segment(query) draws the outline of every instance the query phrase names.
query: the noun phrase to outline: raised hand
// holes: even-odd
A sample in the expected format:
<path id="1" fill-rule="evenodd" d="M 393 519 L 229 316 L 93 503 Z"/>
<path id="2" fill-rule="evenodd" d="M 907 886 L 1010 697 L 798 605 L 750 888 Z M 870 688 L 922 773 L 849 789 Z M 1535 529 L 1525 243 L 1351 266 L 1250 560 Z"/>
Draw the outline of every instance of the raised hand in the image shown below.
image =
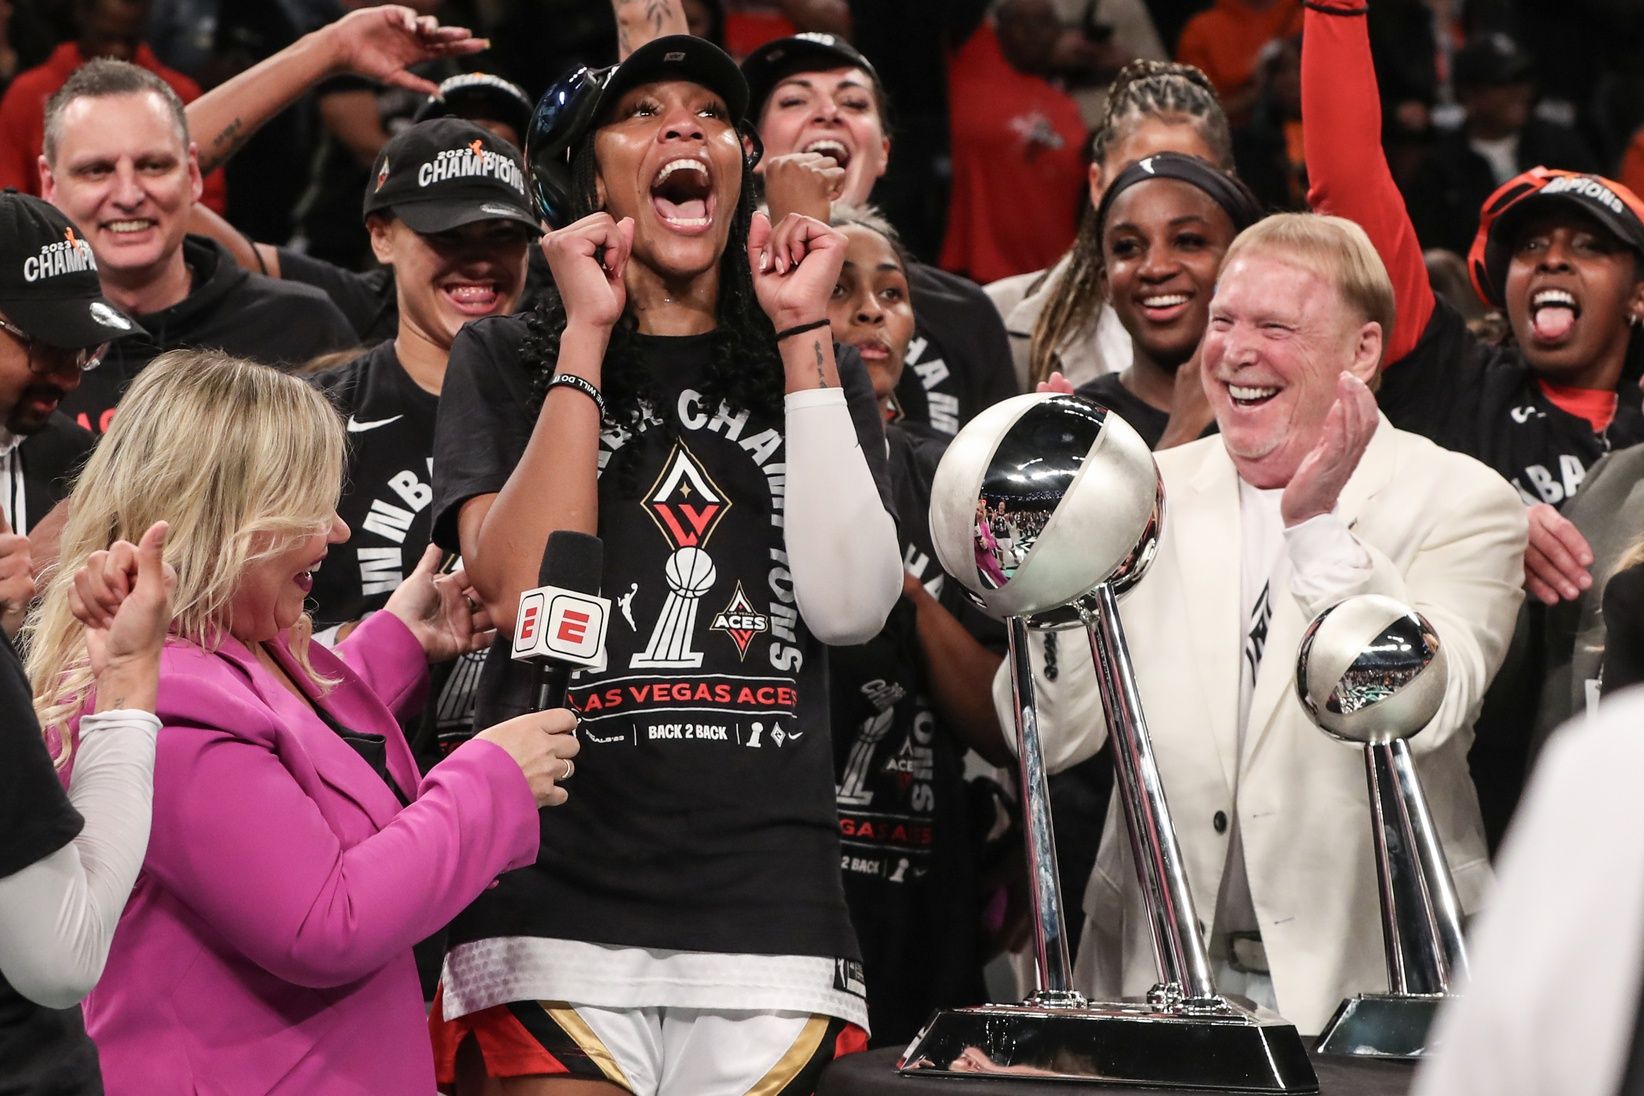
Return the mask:
<path id="1" fill-rule="evenodd" d="M 764 177 L 764 193 L 773 223 L 780 223 L 791 212 L 826 222 L 830 215 L 832 202 L 839 199 L 847 172 L 832 157 L 813 152 L 798 152 L 772 157 L 761 162 L 759 168 Z"/>
<path id="2" fill-rule="evenodd" d="M 476 734 L 476 738 L 492 742 L 506 751 L 521 768 L 539 807 L 556 806 L 564 803 L 568 797 L 562 785 L 575 771 L 572 760 L 580 750 L 580 743 L 575 734 L 577 723 L 575 713 L 563 708 L 525 714 L 500 723 Z"/>
<path id="3" fill-rule="evenodd" d="M 69 609 L 84 628 L 88 657 L 97 685 L 97 711 L 131 707 L 153 709 L 161 653 L 172 619 L 171 599 L 176 583 L 175 569 L 162 558 L 170 527 L 159 521 L 147 529 L 136 546 L 121 539 L 107 550 L 92 553 L 76 572 L 68 588 Z"/>
<path id="4" fill-rule="evenodd" d="M 1340 492 L 1356 468 L 1378 425 L 1377 408 L 1374 396 L 1362 381 L 1344 371 L 1338 378 L 1337 397 L 1327 414 L 1320 439 L 1314 448 L 1304 457 L 1281 497 L 1281 515 L 1287 528 L 1334 509 Z"/>
<path id="5" fill-rule="evenodd" d="M 412 9 L 394 4 L 357 9 L 324 29 L 338 69 L 424 94 L 436 94 L 438 85 L 409 71 L 411 65 L 430 60 L 476 53 L 489 47 L 489 41 L 474 37 L 467 27 L 441 26 L 434 16 L 419 16 Z"/>
<path id="6" fill-rule="evenodd" d="M 1524 560 L 1526 590 L 1546 605 L 1555 605 L 1561 600 L 1574 600 L 1592 585 L 1592 577 L 1588 570 L 1594 559 L 1591 547 L 1576 526 L 1549 504 L 1542 503 L 1528 508 L 1529 537 Z"/>
<path id="7" fill-rule="evenodd" d="M 619 320 L 625 307 L 626 293 L 623 276 L 633 245 L 634 223 L 631 217 L 616 221 L 606 212 L 596 212 L 543 237 L 541 245 L 567 313 L 567 326 L 579 326 L 609 331 Z"/>
<path id="8" fill-rule="evenodd" d="M 844 236 L 821 221 L 795 213 L 788 214 L 774 229 L 765 214 L 755 213 L 749 233 L 748 253 L 756 294 L 760 304 L 778 331 L 826 317 L 828 302 L 837 283 L 847 246 Z"/>
<path id="9" fill-rule="evenodd" d="M 463 654 L 487 648 L 495 636 L 495 629 L 485 608 L 469 592 L 469 583 L 462 568 L 444 576 L 436 573 L 443 553 L 437 545 L 430 545 L 414 570 L 390 596 L 384 608 L 402 621 L 418 641 L 430 663 L 448 661 Z"/>

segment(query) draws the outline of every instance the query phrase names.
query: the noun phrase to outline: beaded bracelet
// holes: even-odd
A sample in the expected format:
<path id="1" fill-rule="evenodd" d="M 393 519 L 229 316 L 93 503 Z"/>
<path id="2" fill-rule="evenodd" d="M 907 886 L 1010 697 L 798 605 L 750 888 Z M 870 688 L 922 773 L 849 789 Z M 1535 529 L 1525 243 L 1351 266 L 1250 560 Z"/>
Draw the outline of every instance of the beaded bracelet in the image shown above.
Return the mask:
<path id="1" fill-rule="evenodd" d="M 567 387 L 585 395 L 594 402 L 603 421 L 607 406 L 599 389 L 585 378 L 572 374 L 560 373 L 551 378 L 547 383 L 545 391 L 557 387 Z"/>
<path id="2" fill-rule="evenodd" d="M 826 318 L 821 318 L 810 322 L 794 326 L 776 333 L 775 341 L 780 342 L 790 337 L 827 326 L 831 322 Z"/>

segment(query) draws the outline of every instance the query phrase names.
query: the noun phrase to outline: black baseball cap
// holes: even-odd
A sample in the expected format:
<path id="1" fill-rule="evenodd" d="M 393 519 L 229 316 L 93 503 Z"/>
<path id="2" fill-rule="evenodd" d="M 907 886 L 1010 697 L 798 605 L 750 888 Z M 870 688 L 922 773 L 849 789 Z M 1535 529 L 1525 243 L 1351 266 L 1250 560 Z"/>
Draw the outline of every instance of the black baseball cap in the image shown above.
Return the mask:
<path id="1" fill-rule="evenodd" d="M 511 144 L 471 122 L 456 118 L 437 118 L 412 125 L 394 136 L 378 155 L 367 183 L 363 209 L 365 215 L 388 210 L 418 233 L 435 234 L 484 220 L 510 220 L 540 232 L 540 226 L 528 200 L 521 154 Z"/>
<path id="2" fill-rule="evenodd" d="M 528 129 L 534 106 L 522 88 L 505 79 L 488 73 L 474 72 L 453 76 L 440 83 L 436 94 L 429 97 L 414 115 L 413 122 L 443 117 L 457 117 L 469 120 L 482 119 L 499 121 L 510 125 L 522 140 Z"/>
<path id="3" fill-rule="evenodd" d="M 827 33 L 807 32 L 769 42 L 754 51 L 743 61 L 742 70 L 750 89 L 750 108 L 756 117 L 776 85 L 794 73 L 855 66 L 866 71 L 878 90 L 883 86 L 875 68 L 863 54 L 843 38 Z"/>
<path id="4" fill-rule="evenodd" d="M 1531 82 L 1533 68 L 1531 60 L 1510 36 L 1497 32 L 1474 35 L 1456 53 L 1453 60 L 1452 75 L 1453 83 L 1459 88 L 1482 88 L 1504 86 Z"/>
<path id="5" fill-rule="evenodd" d="M 1480 213 L 1480 223 L 1468 256 L 1469 274 L 1481 299 L 1498 306 L 1502 304 L 1508 265 L 1521 228 L 1529 215 L 1547 209 L 1581 211 L 1644 259 L 1644 201 L 1622 183 L 1597 175 L 1537 167 L 1506 182 L 1485 201 Z"/>
<path id="6" fill-rule="evenodd" d="M 0 194 L 0 313 L 35 340 L 64 349 L 86 349 L 144 331 L 136 322 L 102 295 L 94 252 L 73 224 L 58 209 L 43 200 L 9 188 Z"/>
<path id="7" fill-rule="evenodd" d="M 535 109 L 526 138 L 526 154 L 531 170 L 533 195 L 543 220 L 557 228 L 570 222 L 571 158 L 577 148 L 628 90 L 657 81 L 681 80 L 697 84 L 724 98 L 733 125 L 745 121 L 749 100 L 748 86 L 741 70 L 727 53 L 707 40 L 690 35 L 670 35 L 647 42 L 618 65 L 598 69 L 580 68 L 567 73 L 545 92 Z"/>

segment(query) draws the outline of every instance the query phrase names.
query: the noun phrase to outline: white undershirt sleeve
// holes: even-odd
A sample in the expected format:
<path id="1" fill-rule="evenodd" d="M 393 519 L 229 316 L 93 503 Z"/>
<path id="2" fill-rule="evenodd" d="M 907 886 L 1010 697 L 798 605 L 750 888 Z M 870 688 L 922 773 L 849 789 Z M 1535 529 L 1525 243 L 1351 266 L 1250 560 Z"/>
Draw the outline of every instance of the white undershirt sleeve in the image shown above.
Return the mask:
<path id="1" fill-rule="evenodd" d="M 67 1008 L 82 999 L 95 984 L 106 962 L 113 934 L 145 856 L 150 830 L 157 717 L 146 711 L 119 710 L 83 717 L 68 797 L 85 822 L 82 832 L 63 848 L 0 881 L 0 972 L 21 995 L 48 1008 Z"/>
<path id="2" fill-rule="evenodd" d="M 1374 569 L 1373 561 L 1343 520 L 1333 512 L 1316 516 L 1284 530 L 1286 548 L 1292 567 L 1291 593 L 1306 607 L 1322 608 L 1354 594 L 1362 592 Z"/>
<path id="3" fill-rule="evenodd" d="M 826 645 L 859 645 L 879 633 L 902 590 L 902 566 L 895 522 L 884 506 L 860 446 L 842 388 L 790 392 L 786 397 L 785 541 L 798 609 L 811 633 Z"/>

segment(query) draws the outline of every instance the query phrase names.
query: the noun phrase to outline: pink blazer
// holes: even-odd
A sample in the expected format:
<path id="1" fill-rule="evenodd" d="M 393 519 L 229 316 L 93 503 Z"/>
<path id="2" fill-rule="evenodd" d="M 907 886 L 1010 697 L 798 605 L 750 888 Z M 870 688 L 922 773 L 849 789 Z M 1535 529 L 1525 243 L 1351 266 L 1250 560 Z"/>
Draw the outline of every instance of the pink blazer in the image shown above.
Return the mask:
<path id="1" fill-rule="evenodd" d="M 214 655 L 182 643 L 168 646 L 162 664 L 152 837 L 137 885 L 119 923 L 104 976 L 83 1007 L 111 1096 L 361 1093 L 430 1094 L 435 1088 L 432 1055 L 411 945 L 441 927 L 501 873 L 536 860 L 539 816 L 523 775 L 504 751 L 487 741 L 465 743 L 418 785 L 413 759 L 390 709 L 415 709 L 427 680 L 422 651 L 402 622 L 382 611 L 371 616 L 334 652 L 311 646 L 314 670 L 342 681 L 318 701 L 345 729 L 386 735 L 390 774 L 414 801 L 405 808 L 365 760 L 231 638 Z M 304 681 L 282 639 L 270 649 L 296 680 Z"/>

